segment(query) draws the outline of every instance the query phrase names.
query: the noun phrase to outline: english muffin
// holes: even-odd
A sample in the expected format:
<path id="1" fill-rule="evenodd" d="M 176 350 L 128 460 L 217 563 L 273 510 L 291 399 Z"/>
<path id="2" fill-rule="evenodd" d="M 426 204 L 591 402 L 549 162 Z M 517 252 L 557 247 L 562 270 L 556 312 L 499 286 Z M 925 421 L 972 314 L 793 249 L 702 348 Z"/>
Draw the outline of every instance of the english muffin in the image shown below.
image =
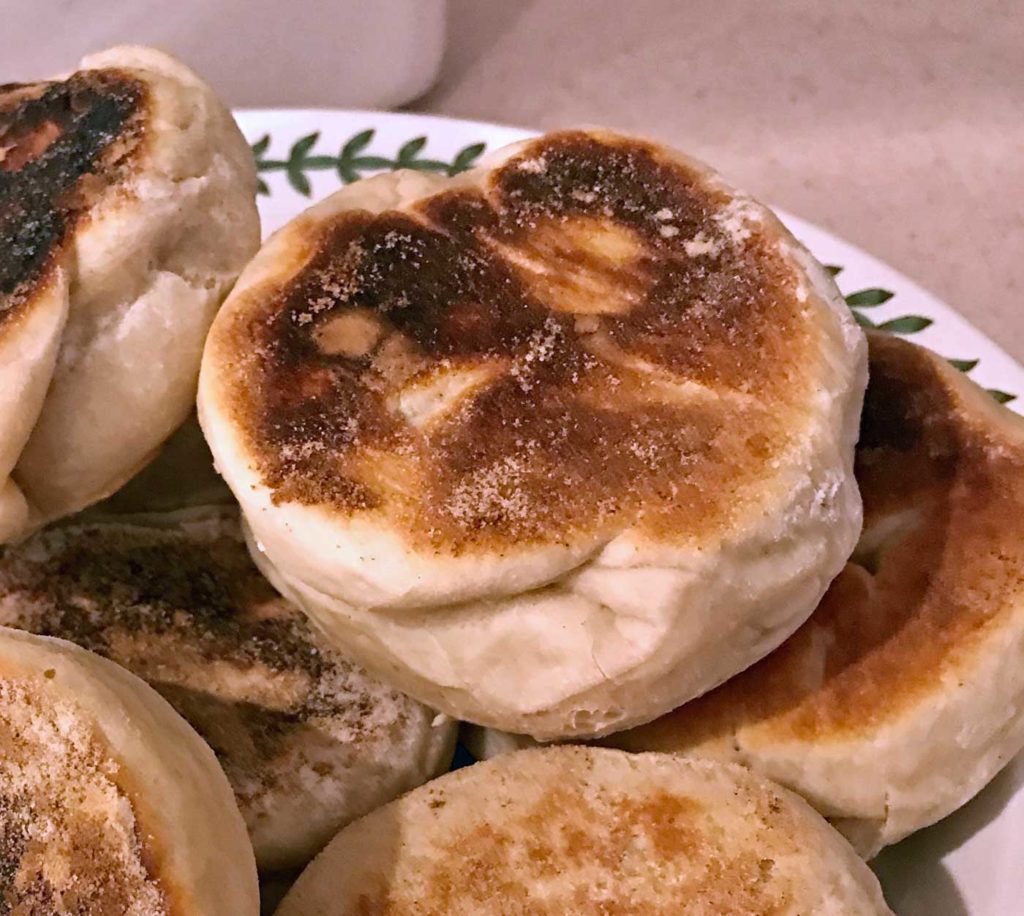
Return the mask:
<path id="1" fill-rule="evenodd" d="M 522 752 L 452 773 L 371 814 L 342 831 L 300 877 L 277 911 L 277 916 L 345 916 L 369 913 L 428 916 L 592 913 L 779 914 L 888 914 L 876 879 L 841 837 L 798 797 L 753 775 L 741 767 L 653 754 L 638 755 L 578 747 L 557 747 Z"/>
<path id="2" fill-rule="evenodd" d="M 236 795 L 261 868 L 279 869 L 303 866 L 343 825 L 449 768 L 454 746 L 455 724 L 376 680 L 331 648 L 302 613 L 277 595 L 253 566 L 239 532 L 237 510 L 195 512 L 162 529 L 121 522 L 78 524 L 47 529 L 0 557 L 0 624 L 67 639 L 118 663 L 149 682 L 214 749 Z"/>
<path id="3" fill-rule="evenodd" d="M 708 755 L 743 762 L 799 792 L 837 825 L 866 857 L 950 813 L 976 794 L 1024 745 L 1024 422 L 930 351 L 887 335 L 871 334 L 869 383 L 856 459 L 857 475 L 864 501 L 865 528 L 856 552 L 807 623 L 772 655 L 709 694 L 648 725 L 610 737 L 607 742 L 623 749 Z M 493 734 L 469 736 L 477 752 L 488 755 L 520 745 L 522 741 Z"/>
<path id="4" fill-rule="evenodd" d="M 253 157 L 230 114 L 198 77 L 173 58 L 148 48 L 120 47 L 86 58 L 76 73 L 50 81 L 0 86 L 0 542 L 15 540 L 49 520 L 66 515 L 110 494 L 142 467 L 192 410 L 203 342 L 216 309 L 259 241 Z"/>
<path id="5" fill-rule="evenodd" d="M 852 551 L 861 523 L 851 458 L 866 375 L 865 341 L 829 277 L 766 209 L 728 187 L 704 166 L 651 142 L 596 131 L 557 133 L 515 145 L 453 181 L 400 173 L 353 184 L 302 215 L 271 238 L 247 269 L 216 320 L 204 352 L 199 419 L 223 475 L 241 503 L 261 568 L 357 659 L 415 697 L 460 718 L 548 738 L 598 735 L 651 719 L 700 694 L 767 653 L 803 622 Z"/>
<path id="6" fill-rule="evenodd" d="M 0 627 L 0 907 L 9 914 L 122 914 L 136 916 L 258 916 L 258 885 L 251 847 L 228 782 L 208 746 L 155 691 L 120 667 L 67 642 Z"/>

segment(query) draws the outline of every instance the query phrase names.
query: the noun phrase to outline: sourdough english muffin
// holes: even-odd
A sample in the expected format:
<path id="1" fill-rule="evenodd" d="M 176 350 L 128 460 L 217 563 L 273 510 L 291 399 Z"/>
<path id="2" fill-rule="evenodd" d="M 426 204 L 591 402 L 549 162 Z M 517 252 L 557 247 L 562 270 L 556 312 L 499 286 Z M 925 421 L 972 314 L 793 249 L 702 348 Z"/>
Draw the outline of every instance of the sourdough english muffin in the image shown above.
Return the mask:
<path id="1" fill-rule="evenodd" d="M 52 81 L 0 86 L 0 541 L 16 539 L 46 521 L 70 513 L 111 493 L 138 470 L 187 416 L 193 404 L 202 345 L 213 315 L 234 279 L 258 245 L 254 163 L 246 143 L 230 115 L 205 84 L 175 59 L 148 48 L 120 47 L 86 58 L 77 72 Z"/>
<path id="2" fill-rule="evenodd" d="M 655 754 L 631 755 L 609 750 L 561 747 L 526 751 L 452 773 L 371 814 L 342 831 L 300 877 L 276 916 L 345 916 L 372 913 L 460 916 L 464 914 L 632 913 L 741 914 L 761 913 L 859 916 L 888 913 L 877 882 L 846 842 L 798 797 L 735 766 Z"/>
<path id="3" fill-rule="evenodd" d="M 772 655 L 711 693 L 646 726 L 612 736 L 608 741 L 621 748 L 710 755 L 742 761 L 801 793 L 833 821 L 865 856 L 950 813 L 973 796 L 1024 746 L 1024 422 L 933 353 L 892 336 L 871 335 L 871 373 L 855 465 L 865 508 L 865 531 L 852 558 L 807 623 Z M 520 743 L 492 733 L 472 743 L 485 756 Z"/>
<path id="4" fill-rule="evenodd" d="M 69 640 L 121 664 L 150 683 L 213 747 L 233 788 L 262 868 L 280 869 L 304 865 L 344 824 L 445 770 L 451 762 L 455 724 L 375 680 L 332 649 L 298 610 L 279 597 L 253 566 L 238 529 L 237 510 L 180 515 L 177 523 L 163 529 L 123 523 L 92 523 L 47 529 L 0 557 L 0 624 Z"/>
<path id="5" fill-rule="evenodd" d="M 544 737 L 597 735 L 651 719 L 713 686 L 771 650 L 806 618 L 853 548 L 861 521 L 851 459 L 866 371 L 865 342 L 830 279 L 766 209 L 729 188 L 704 166 L 657 145 L 604 132 L 563 132 L 513 146 L 451 182 L 403 172 L 353 184 L 300 216 L 271 239 L 246 270 L 210 332 L 200 378 L 200 420 L 222 473 L 242 504 L 258 561 L 268 576 L 359 660 L 417 698 L 458 717 Z"/>
<path id="6" fill-rule="evenodd" d="M 258 916 L 258 888 L 252 850 L 230 788 L 211 750 L 156 692 L 119 666 L 69 643 L 0 627 L 0 910 L 12 914 L 122 914 L 138 916 Z"/>

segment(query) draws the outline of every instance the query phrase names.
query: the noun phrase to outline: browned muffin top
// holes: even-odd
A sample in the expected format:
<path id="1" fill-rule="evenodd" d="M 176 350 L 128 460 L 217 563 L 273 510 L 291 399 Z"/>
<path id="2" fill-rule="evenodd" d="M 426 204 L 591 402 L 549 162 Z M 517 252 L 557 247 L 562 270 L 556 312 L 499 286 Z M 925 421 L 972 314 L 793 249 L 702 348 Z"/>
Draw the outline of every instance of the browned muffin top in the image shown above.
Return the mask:
<path id="1" fill-rule="evenodd" d="M 698 171 L 640 141 L 571 132 L 539 138 L 489 175 L 486 187 L 453 187 L 400 212 L 347 211 L 322 222 L 308 240 L 311 253 L 295 274 L 281 285 L 246 291 L 253 301 L 234 313 L 226 336 L 232 355 L 228 399 L 249 451 L 276 500 L 323 506 L 337 515 L 383 518 L 421 548 L 457 553 L 535 543 L 557 544 L 638 523 L 648 534 L 699 535 L 723 526 L 757 499 L 756 484 L 803 424 L 817 367 L 814 321 L 796 270 L 779 252 L 777 229 Z"/>

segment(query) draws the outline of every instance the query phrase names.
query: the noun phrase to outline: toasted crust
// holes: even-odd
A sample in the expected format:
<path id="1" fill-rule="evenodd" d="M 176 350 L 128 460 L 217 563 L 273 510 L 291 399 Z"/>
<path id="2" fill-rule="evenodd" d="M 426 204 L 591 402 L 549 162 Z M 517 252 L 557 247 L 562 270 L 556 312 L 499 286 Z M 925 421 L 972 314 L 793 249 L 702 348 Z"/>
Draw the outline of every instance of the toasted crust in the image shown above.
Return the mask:
<path id="1" fill-rule="evenodd" d="M 120 667 L 64 641 L 0 628 L 0 771 L 0 897 L 11 911 L 42 914 L 118 912 L 138 916 L 213 916 L 229 912 L 249 916 L 258 913 L 258 889 L 251 849 L 228 783 L 207 746 L 154 691 Z"/>
<path id="2" fill-rule="evenodd" d="M 131 170 L 143 140 L 150 101 L 146 84 L 125 70 L 81 71 L 62 81 L 0 86 L 0 334 L 30 308 L 50 280 L 77 225 L 86 218 L 105 192 Z"/>
<path id="3" fill-rule="evenodd" d="M 203 340 L 216 308 L 259 240 L 254 167 L 250 151 L 228 112 L 196 76 L 173 58 L 152 49 L 121 47 L 84 60 L 79 71 L 54 81 L 0 88 L 0 542 L 12 540 L 108 495 L 139 470 L 189 414 Z"/>
<path id="4" fill-rule="evenodd" d="M 294 868 L 306 863 L 343 825 L 448 768 L 454 743 L 454 724 L 446 721 L 434 726 L 435 713 L 376 681 L 331 648 L 296 608 L 279 598 L 253 566 L 238 529 L 236 511 L 193 512 L 159 528 L 120 523 L 97 523 L 49 529 L 0 557 L 0 624 L 66 639 L 112 660 L 149 682 L 211 745 L 231 782 L 262 868 Z"/>
<path id="5" fill-rule="evenodd" d="M 418 698 L 459 717 L 548 737 L 599 734 L 650 718 L 685 696 L 697 695 L 762 655 L 796 627 L 850 552 L 860 522 L 851 447 L 865 376 L 864 342 L 828 277 L 765 209 L 726 186 L 705 167 L 656 144 L 596 131 L 559 133 L 511 147 L 452 183 L 399 174 L 353 184 L 300 217 L 272 238 L 244 273 L 207 340 L 200 386 L 200 421 L 222 472 L 244 508 L 262 570 L 361 660 Z"/>
<path id="6" fill-rule="evenodd" d="M 521 752 L 447 776 L 368 816 L 339 835 L 301 877 L 278 911 L 279 916 L 345 916 L 349 914 L 520 914 L 684 912 L 690 914 L 807 913 L 888 914 L 876 881 L 845 842 L 799 799 L 740 768 L 654 755 L 628 755 L 606 750 L 564 747 Z"/>
<path id="7" fill-rule="evenodd" d="M 977 793 L 1024 744 L 1024 423 L 931 352 L 891 336 L 871 335 L 871 371 L 856 465 L 865 508 L 865 530 L 856 552 L 808 622 L 773 654 L 712 692 L 647 725 L 609 737 L 608 744 L 626 749 L 712 755 L 744 762 L 800 792 L 833 820 L 866 856 L 951 812 Z M 520 743 L 477 734 L 470 740 L 484 756 L 503 752 Z"/>
<path id="8" fill-rule="evenodd" d="M 314 505 L 344 518 L 372 512 L 376 523 L 396 528 L 413 549 L 461 556 L 506 551 L 536 543 L 573 546 L 632 524 L 645 536 L 685 535 L 699 541 L 738 515 L 749 481 L 789 446 L 786 429 L 804 424 L 812 373 L 779 373 L 779 364 L 814 365 L 813 344 L 794 288 L 800 280 L 763 232 L 737 243 L 723 222 L 730 198 L 641 142 L 569 133 L 539 141 L 491 172 L 484 187 L 442 191 L 399 213 L 345 213 L 316 227 L 301 271 L 226 329 L 228 351 L 250 356 L 233 364 L 229 406 L 274 500 Z M 702 245 L 706 256 L 686 254 Z"/>

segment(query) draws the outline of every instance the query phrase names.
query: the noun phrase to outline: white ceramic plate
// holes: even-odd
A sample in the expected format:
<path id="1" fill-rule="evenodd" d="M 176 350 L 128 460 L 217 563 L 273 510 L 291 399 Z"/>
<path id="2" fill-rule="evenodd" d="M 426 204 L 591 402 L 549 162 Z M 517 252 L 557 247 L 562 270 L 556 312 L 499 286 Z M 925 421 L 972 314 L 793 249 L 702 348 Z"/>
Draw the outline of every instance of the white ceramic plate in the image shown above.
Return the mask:
<path id="1" fill-rule="evenodd" d="M 431 171 L 457 171 L 471 165 L 480 154 L 529 135 L 527 131 L 487 124 L 408 114 L 329 110 L 250 110 L 237 113 L 240 125 L 254 147 L 264 185 L 259 207 L 267 234 L 343 183 L 385 169 L 407 166 Z M 1008 916 L 1024 910 L 1024 761 L 1019 757 L 971 803 L 944 821 L 885 851 L 873 864 L 882 881 L 889 903 L 900 916 Z M 783 220 L 823 263 L 841 268 L 837 280 L 862 322 L 903 334 L 958 362 L 976 380 L 1013 408 L 1024 409 L 1024 369 L 944 303 L 884 263 L 797 217 L 781 213 Z"/>

